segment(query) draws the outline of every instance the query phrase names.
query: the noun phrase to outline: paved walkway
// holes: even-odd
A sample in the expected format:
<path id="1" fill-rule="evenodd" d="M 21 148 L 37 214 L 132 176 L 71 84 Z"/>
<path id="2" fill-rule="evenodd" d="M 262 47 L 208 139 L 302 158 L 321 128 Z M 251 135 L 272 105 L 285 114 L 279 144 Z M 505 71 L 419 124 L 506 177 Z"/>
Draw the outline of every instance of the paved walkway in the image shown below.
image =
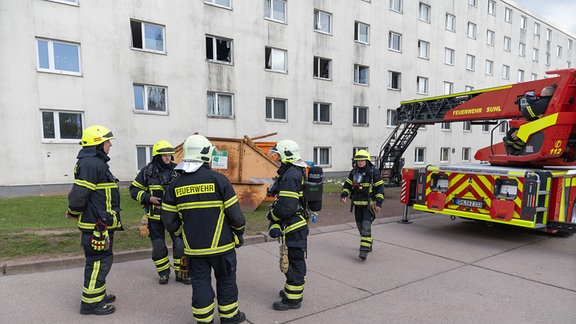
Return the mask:
<path id="1" fill-rule="evenodd" d="M 365 263 L 357 258 L 359 237 L 353 224 L 344 224 L 316 229 L 309 239 L 307 284 L 301 309 L 282 312 L 273 311 L 271 306 L 283 285 L 284 277 L 278 268 L 278 243 L 273 241 L 247 245 L 238 250 L 238 281 L 240 293 L 240 307 L 247 315 L 248 323 L 464 323 L 576 323 L 576 237 L 562 238 L 516 228 L 497 226 L 490 228 L 478 222 L 454 220 L 438 215 L 416 215 L 410 224 L 398 224 L 398 218 L 379 219 L 373 228 L 374 250 Z M 82 281 L 82 266 L 69 261 L 71 268 L 57 270 L 63 263 L 35 265 L 34 269 L 43 271 L 0 276 L 0 323 L 156 323 L 193 323 L 190 304 L 192 288 L 172 281 L 166 286 L 159 286 L 154 268 L 147 255 L 143 259 L 115 263 L 108 278 L 108 291 L 117 295 L 116 314 L 104 317 L 78 315 Z"/>

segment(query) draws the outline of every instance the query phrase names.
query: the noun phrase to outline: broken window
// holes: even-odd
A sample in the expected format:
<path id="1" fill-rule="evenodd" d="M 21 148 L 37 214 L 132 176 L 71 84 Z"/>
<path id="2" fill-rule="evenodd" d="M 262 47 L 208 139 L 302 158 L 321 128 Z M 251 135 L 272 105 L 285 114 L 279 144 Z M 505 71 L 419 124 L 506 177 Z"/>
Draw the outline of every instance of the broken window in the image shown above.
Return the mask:
<path id="1" fill-rule="evenodd" d="M 220 62 L 225 63 L 232 63 L 232 40 L 210 36 L 206 36 L 206 59 L 212 61 Z"/>
<path id="2" fill-rule="evenodd" d="M 314 77 L 326 79 L 331 79 L 331 60 L 329 59 L 322 58 L 318 57 L 314 57 Z"/>

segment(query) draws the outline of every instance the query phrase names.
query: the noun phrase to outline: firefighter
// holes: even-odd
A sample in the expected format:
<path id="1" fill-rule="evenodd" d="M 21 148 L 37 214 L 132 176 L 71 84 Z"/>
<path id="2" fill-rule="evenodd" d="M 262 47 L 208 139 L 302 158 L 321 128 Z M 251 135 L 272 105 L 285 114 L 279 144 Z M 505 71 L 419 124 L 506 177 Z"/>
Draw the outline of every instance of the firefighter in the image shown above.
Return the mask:
<path id="1" fill-rule="evenodd" d="M 174 170 L 176 165 L 173 161 L 174 148 L 167 140 L 159 140 L 153 147 L 152 154 L 153 156 L 152 161 L 142 168 L 135 179 L 130 186 L 130 193 L 132 198 L 142 204 L 146 213 L 145 218 L 140 227 L 140 235 L 143 237 L 150 237 L 152 245 L 152 258 L 159 276 L 159 284 L 168 284 L 170 273 L 170 262 L 165 240 L 165 228 L 161 220 L 161 208 L 162 200 L 165 190 L 173 180 L 178 176 L 178 172 Z M 187 268 L 181 271 L 181 259 L 184 254 L 184 247 L 181 235 L 181 230 L 174 233 L 169 233 L 172 241 L 173 253 L 173 261 L 176 281 L 186 284 L 190 284 Z"/>
<path id="2" fill-rule="evenodd" d="M 107 294 L 106 278 L 113 263 L 113 239 L 115 230 L 123 230 L 120 217 L 120 196 L 116 178 L 112 174 L 107 163 L 110 159 L 108 154 L 112 145 L 110 141 L 114 136 L 108 128 L 96 125 L 88 127 L 83 131 L 81 142 L 82 147 L 77 156 L 77 162 L 74 168 L 75 181 L 68 195 L 68 209 L 66 213 L 66 218 L 76 220 L 78 227 L 81 232 L 81 245 L 84 250 L 85 257 L 84 282 L 81 301 L 80 314 L 108 315 L 115 311 L 115 306 L 110 304 L 117 298 L 111 294 Z"/>
<path id="3" fill-rule="evenodd" d="M 162 204 L 162 220 L 168 232 L 177 232 L 182 226 L 182 236 L 185 244 L 184 252 L 187 257 L 189 273 L 192 285 L 192 311 L 194 319 L 201 323 L 213 323 L 215 306 L 214 300 L 215 296 L 211 281 L 211 272 L 213 268 L 216 281 L 216 293 L 220 323 L 242 323 L 246 318 L 245 314 L 239 311 L 238 300 L 238 289 L 236 281 L 236 270 L 237 264 L 235 248 L 242 246 L 245 220 L 233 187 L 228 179 L 223 175 L 210 169 L 210 162 L 215 148 L 209 140 L 201 135 L 192 135 L 183 143 L 183 161 L 175 168 L 184 172 L 171 183 L 165 194 Z"/>
<path id="4" fill-rule="evenodd" d="M 368 151 L 362 149 L 357 151 L 353 159 L 355 167 L 350 171 L 347 179 L 343 185 L 341 196 L 342 203 L 346 203 L 348 197 L 350 197 L 354 211 L 355 219 L 358 230 L 361 237 L 359 258 L 364 262 L 367 258 L 368 252 L 372 252 L 372 240 L 371 229 L 376 213 L 380 211 L 384 197 L 384 183 L 378 170 L 372 164 L 370 160 L 370 155 Z"/>
<path id="5" fill-rule="evenodd" d="M 280 311 L 300 308 L 304 289 L 306 270 L 307 237 L 309 232 L 307 221 L 308 217 L 304 208 L 305 204 L 303 196 L 303 189 L 305 177 L 305 169 L 307 165 L 301 158 L 299 145 L 291 140 L 282 140 L 274 145 L 269 153 L 279 162 L 278 177 L 276 181 L 276 199 L 273 203 L 267 217 L 270 222 L 269 232 L 271 236 L 276 237 L 282 236 L 287 248 L 288 265 L 284 287 L 279 293 L 281 300 L 273 303 L 273 309 Z"/>

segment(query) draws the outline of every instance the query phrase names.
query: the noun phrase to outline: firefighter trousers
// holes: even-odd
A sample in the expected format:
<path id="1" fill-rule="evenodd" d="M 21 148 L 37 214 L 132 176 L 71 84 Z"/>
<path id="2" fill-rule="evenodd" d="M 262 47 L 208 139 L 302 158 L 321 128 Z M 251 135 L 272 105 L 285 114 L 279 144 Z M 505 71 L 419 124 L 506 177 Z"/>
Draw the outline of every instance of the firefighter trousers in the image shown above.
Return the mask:
<path id="1" fill-rule="evenodd" d="M 165 243 L 166 231 L 162 221 L 148 219 L 148 228 L 150 232 L 150 237 L 152 244 L 152 259 L 160 276 L 169 276 L 170 270 L 170 263 L 168 250 Z M 176 274 L 180 271 L 180 266 L 181 258 L 184 254 L 184 245 L 181 237 L 177 236 L 173 233 L 169 233 L 172 241 L 174 269 Z"/>
<path id="2" fill-rule="evenodd" d="M 288 247 L 288 253 L 289 267 L 287 273 L 285 274 L 286 278 L 284 289 L 286 298 L 285 302 L 294 303 L 300 302 L 302 300 L 306 274 L 306 263 L 305 259 L 306 255 L 306 249 L 299 247 Z"/>
<path id="3" fill-rule="evenodd" d="M 192 310 L 194 318 L 197 322 L 213 322 L 214 314 L 215 307 L 214 298 L 217 297 L 219 315 L 221 319 L 229 319 L 235 316 L 238 312 L 238 289 L 236 281 L 236 270 L 237 262 L 235 249 L 222 255 L 201 257 L 188 257 L 188 264 L 189 274 L 192 285 Z M 216 297 L 212 287 L 211 280 L 211 272 L 213 268 L 216 281 Z"/>
<path id="4" fill-rule="evenodd" d="M 109 231 L 110 246 L 108 250 L 102 251 L 95 251 L 91 245 L 92 232 L 82 232 L 81 240 L 81 244 L 84 250 L 85 258 L 84 281 L 81 302 L 81 309 L 86 310 L 105 305 L 106 289 L 106 278 L 111 268 L 113 261 L 113 243 L 114 231 Z"/>
<path id="5" fill-rule="evenodd" d="M 354 208 L 356 225 L 358 230 L 361 237 L 360 247 L 360 251 L 365 251 L 369 252 L 372 251 L 372 238 L 371 231 L 372 223 L 376 217 L 370 211 L 368 207 L 360 206 L 355 206 Z"/>

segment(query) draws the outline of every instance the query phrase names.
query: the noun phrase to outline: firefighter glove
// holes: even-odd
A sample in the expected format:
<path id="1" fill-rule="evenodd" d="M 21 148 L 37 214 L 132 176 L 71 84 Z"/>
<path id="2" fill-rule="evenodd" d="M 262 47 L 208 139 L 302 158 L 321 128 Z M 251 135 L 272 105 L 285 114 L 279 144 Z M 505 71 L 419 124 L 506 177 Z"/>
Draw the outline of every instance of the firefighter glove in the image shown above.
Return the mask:
<path id="1" fill-rule="evenodd" d="M 239 248 L 244 245 L 243 233 L 236 233 L 234 234 L 235 248 Z"/>
<path id="2" fill-rule="evenodd" d="M 96 224 L 95 224 L 93 232 L 91 239 L 91 247 L 96 251 L 105 251 L 109 249 L 110 245 L 110 239 L 107 227 L 107 225 L 103 223 L 100 218 Z"/>
<path id="3" fill-rule="evenodd" d="M 370 203 L 369 208 L 370 214 L 371 212 L 374 216 L 378 211 L 379 209 L 377 205 L 376 206 L 376 202 L 372 202 L 373 203 Z"/>
<path id="4" fill-rule="evenodd" d="M 184 280 L 188 280 L 189 279 L 188 262 L 188 257 L 186 256 L 182 256 L 180 262 L 180 271 L 178 271 L 177 277 L 180 279 Z"/>
<path id="5" fill-rule="evenodd" d="M 280 252 L 279 267 L 281 272 L 283 273 L 287 273 L 289 268 L 289 263 L 287 247 L 284 241 L 282 240 L 279 251 Z"/>
<path id="6" fill-rule="evenodd" d="M 144 238 L 149 237 L 150 233 L 148 227 L 148 218 L 146 214 L 142 217 L 142 219 L 139 228 L 139 233 L 140 237 Z"/>

